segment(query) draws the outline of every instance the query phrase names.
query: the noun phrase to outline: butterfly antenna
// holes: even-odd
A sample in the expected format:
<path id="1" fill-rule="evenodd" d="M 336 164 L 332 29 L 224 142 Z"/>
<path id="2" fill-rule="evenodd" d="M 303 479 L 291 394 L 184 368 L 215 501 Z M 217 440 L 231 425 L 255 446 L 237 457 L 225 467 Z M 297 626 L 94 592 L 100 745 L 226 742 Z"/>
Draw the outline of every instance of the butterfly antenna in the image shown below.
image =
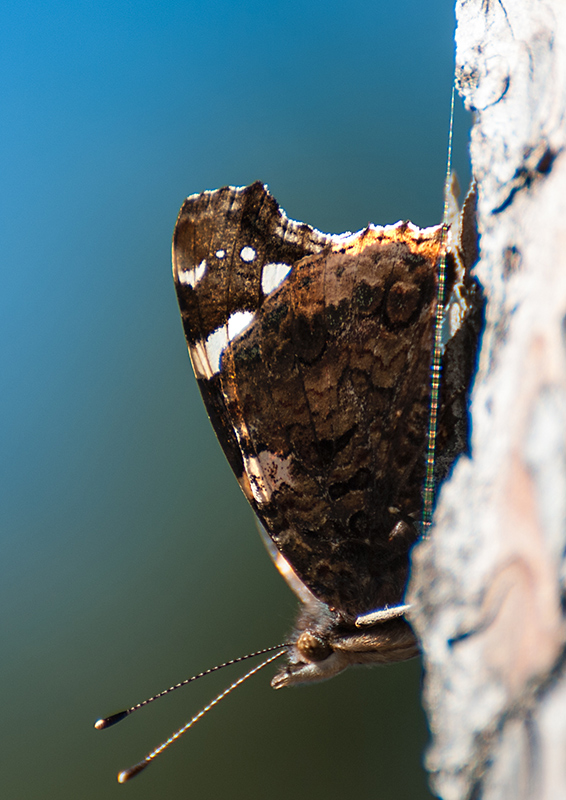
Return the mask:
<path id="1" fill-rule="evenodd" d="M 284 645 L 277 648 L 270 648 L 261 652 L 265 653 L 275 649 L 280 649 L 275 654 L 270 656 L 231 684 L 202 709 L 188 722 L 152 751 L 141 761 L 118 774 L 117 779 L 119 783 L 125 783 L 146 768 L 148 764 L 177 740 L 217 704 L 235 689 L 251 677 L 287 651 L 288 645 Z M 234 660 L 240 661 L 252 655 Z"/>
<path id="2" fill-rule="evenodd" d="M 262 649 L 244 656 L 236 658 L 206 670 L 180 682 L 137 704 L 107 717 L 98 720 L 94 723 L 94 727 L 98 730 L 103 730 L 121 721 L 135 711 L 145 706 L 159 698 L 168 694 L 200 678 L 224 668 L 251 658 L 278 650 L 282 651 L 279 656 L 289 647 L 288 643 L 279 645 Z"/>
<path id="3" fill-rule="evenodd" d="M 448 223 L 452 177 L 451 168 L 453 126 L 454 112 L 455 88 L 453 83 L 452 90 L 446 172 L 444 186 L 444 204 L 441 243 L 437 282 L 436 306 L 434 332 L 434 343 L 431 367 L 431 389 L 429 419 L 427 438 L 426 470 L 423 497 L 422 537 L 426 537 L 431 524 L 434 499 L 435 482 L 434 477 L 435 455 L 437 432 L 443 346 L 442 338 L 444 321 L 446 278 L 446 250 L 448 231 L 449 227 Z"/>

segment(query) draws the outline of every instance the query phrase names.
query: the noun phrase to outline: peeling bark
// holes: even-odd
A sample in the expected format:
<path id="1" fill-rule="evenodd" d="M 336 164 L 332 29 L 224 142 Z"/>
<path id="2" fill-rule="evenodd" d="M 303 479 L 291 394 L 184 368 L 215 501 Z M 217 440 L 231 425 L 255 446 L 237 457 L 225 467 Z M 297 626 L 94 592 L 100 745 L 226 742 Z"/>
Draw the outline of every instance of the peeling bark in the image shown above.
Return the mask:
<path id="1" fill-rule="evenodd" d="M 410 619 L 422 642 L 425 666 L 425 703 L 433 738 L 426 760 L 434 789 L 442 799 L 566 798 L 566 692 L 564 599 L 566 532 L 566 82 L 566 4 L 561 0 L 483 0 L 458 0 L 456 84 L 468 107 L 476 112 L 471 141 L 472 168 L 479 190 L 480 259 L 475 270 L 487 298 L 486 323 L 471 406 L 472 458 L 461 458 L 441 491 L 430 536 L 415 549 L 409 599 L 414 609 Z"/>

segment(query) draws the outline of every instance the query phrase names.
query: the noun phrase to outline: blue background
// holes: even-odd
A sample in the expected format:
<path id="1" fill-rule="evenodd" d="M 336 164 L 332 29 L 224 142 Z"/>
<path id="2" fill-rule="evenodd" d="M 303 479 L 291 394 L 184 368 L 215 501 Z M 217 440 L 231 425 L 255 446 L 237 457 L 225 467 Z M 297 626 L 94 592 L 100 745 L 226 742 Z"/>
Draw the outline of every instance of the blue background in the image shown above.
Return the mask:
<path id="1" fill-rule="evenodd" d="M 427 733 L 419 702 L 420 662 L 379 669 L 351 671 L 321 686 L 272 692 L 267 671 L 240 689 L 131 784 L 120 788 L 114 774 L 143 756 L 239 673 L 228 671 L 187 688 L 104 733 L 93 731 L 94 720 L 216 663 L 284 639 L 295 615 L 295 601 L 263 551 L 253 520 L 210 429 L 189 366 L 170 273 L 170 239 L 178 210 L 187 193 L 262 179 L 290 216 L 332 233 L 407 218 L 422 226 L 440 222 L 453 65 L 453 12 L 450 0 L 386 0 L 338 2 L 174 2 L 170 0 L 39 2 L 4 0 L 1 13 L 2 139 L 1 443 L 0 559 L 2 795 L 6 800 L 193 797 L 329 799 L 347 796 L 401 800 L 429 797 L 421 764 Z M 457 108 L 455 162 L 463 186 L 467 179 L 467 118 Z"/>

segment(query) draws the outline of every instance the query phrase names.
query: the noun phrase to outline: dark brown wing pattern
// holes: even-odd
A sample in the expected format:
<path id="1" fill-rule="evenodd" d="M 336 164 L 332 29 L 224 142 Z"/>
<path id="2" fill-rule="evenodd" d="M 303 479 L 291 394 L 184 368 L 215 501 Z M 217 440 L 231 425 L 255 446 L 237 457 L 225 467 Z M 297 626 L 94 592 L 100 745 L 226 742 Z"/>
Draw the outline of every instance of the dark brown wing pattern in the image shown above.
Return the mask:
<path id="1" fill-rule="evenodd" d="M 437 266 L 442 245 L 441 226 L 422 230 L 408 223 L 368 228 L 354 235 L 328 236 L 287 218 L 264 186 L 258 183 L 242 189 L 228 187 L 188 198 L 179 214 L 173 242 L 174 276 L 189 352 L 206 407 L 222 446 L 244 492 L 282 557 L 314 596 L 304 620 L 298 624 L 297 638 L 315 630 L 316 641 L 324 640 L 323 630 L 332 629 L 335 642 L 349 640 L 350 663 L 371 660 L 396 660 L 416 653 L 409 627 L 401 618 L 387 621 L 364 646 L 352 627 L 358 614 L 402 603 L 408 569 L 408 552 L 417 537 L 422 501 L 430 391 L 429 374 L 433 339 Z M 461 369 L 445 365 L 451 377 L 442 399 L 438 447 L 444 454 L 439 471 L 445 472 L 467 441 L 465 402 L 467 383 Z M 397 640 L 399 652 L 394 656 L 352 659 L 352 651 L 380 647 L 391 653 Z M 449 259 L 449 293 L 457 275 L 454 258 Z M 447 345 L 445 360 L 449 360 L 457 337 Z M 321 606 L 324 623 L 311 621 L 320 611 Z M 324 646 L 312 661 L 324 661 Z"/>

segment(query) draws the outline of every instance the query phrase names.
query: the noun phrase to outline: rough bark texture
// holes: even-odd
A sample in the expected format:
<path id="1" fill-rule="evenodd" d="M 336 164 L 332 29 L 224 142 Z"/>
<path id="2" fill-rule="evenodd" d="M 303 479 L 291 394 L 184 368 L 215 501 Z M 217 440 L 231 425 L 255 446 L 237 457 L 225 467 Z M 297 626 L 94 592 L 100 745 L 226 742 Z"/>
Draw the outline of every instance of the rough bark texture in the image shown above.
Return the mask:
<path id="1" fill-rule="evenodd" d="M 564 598 L 566 527 L 566 158 L 564 151 L 566 100 L 566 3 L 562 0 L 483 0 L 460 0 L 457 5 L 457 83 L 467 105 L 476 112 L 471 144 L 472 167 L 479 187 L 480 260 L 475 271 L 487 296 L 486 325 L 472 400 L 472 457 L 460 459 L 449 482 L 442 488 L 430 538 L 415 549 L 409 600 L 415 605 L 411 619 L 422 642 L 426 669 L 425 700 L 433 739 L 426 759 L 435 792 L 445 800 L 465 798 L 566 798 L 566 694 Z"/>

